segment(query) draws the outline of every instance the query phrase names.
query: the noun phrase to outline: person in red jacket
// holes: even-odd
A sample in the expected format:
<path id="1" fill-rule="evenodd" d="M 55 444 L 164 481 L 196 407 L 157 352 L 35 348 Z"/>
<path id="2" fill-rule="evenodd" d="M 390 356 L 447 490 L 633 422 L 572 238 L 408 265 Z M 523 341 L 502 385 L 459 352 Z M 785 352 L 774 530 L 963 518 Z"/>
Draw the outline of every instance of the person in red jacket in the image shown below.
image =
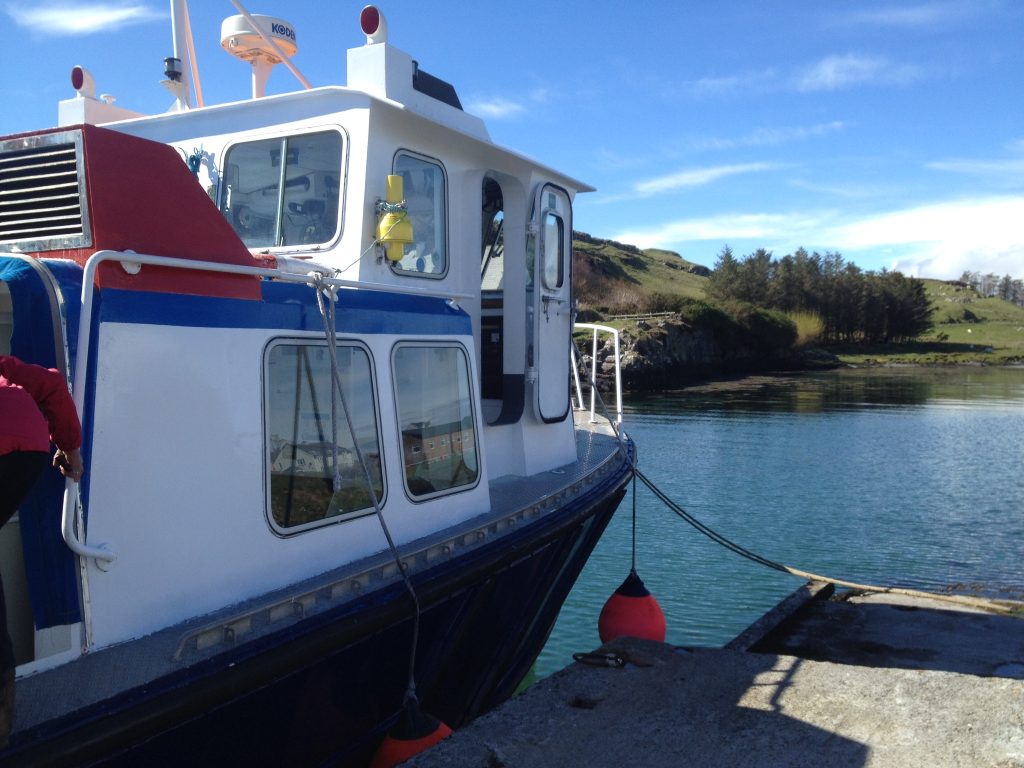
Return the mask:
<path id="1" fill-rule="evenodd" d="M 0 527 L 12 517 L 50 459 L 49 451 L 51 442 L 58 446 L 51 463 L 66 476 L 77 482 L 85 471 L 80 451 L 82 439 L 79 417 L 64 378 L 58 371 L 23 362 L 16 357 L 0 355 Z M 15 662 L 12 643 L 7 630 L 6 607 L 0 580 L 0 748 L 6 747 L 13 719 Z"/>

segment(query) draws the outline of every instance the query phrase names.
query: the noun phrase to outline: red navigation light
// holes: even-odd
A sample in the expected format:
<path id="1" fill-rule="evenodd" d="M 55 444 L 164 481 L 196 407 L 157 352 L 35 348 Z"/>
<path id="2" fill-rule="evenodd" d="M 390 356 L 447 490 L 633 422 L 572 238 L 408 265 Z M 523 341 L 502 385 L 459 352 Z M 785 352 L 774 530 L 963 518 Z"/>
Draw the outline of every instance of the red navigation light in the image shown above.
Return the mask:
<path id="1" fill-rule="evenodd" d="M 362 10 L 360 16 L 360 23 L 363 33 L 368 36 L 375 35 L 379 29 L 381 17 L 378 9 L 371 5 L 367 5 Z"/>
<path id="2" fill-rule="evenodd" d="M 79 65 L 75 65 L 71 71 L 71 83 L 76 92 L 82 97 L 91 98 L 95 98 L 95 82 L 92 76 L 87 69 Z"/>

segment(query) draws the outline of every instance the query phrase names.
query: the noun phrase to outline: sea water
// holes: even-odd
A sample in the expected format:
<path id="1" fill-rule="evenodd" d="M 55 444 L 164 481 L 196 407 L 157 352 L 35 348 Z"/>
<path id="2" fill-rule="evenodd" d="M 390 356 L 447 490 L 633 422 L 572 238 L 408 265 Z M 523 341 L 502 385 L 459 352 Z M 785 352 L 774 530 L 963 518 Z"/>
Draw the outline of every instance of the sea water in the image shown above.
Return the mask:
<path id="1" fill-rule="evenodd" d="M 745 379 L 645 397 L 628 397 L 623 426 L 637 444 L 640 470 L 681 506 L 722 535 L 767 559 L 818 574 L 857 582 L 1024 598 L 1024 368 L 891 369 L 885 368 Z M 722 646 L 804 582 L 739 557 L 697 532 L 638 483 L 636 490 L 636 568 L 665 613 L 670 644 Z M 633 492 L 622 503 L 568 599 L 534 671 L 542 677 L 568 664 L 573 653 L 598 646 L 597 621 L 603 603 L 629 572 L 632 560 Z"/>

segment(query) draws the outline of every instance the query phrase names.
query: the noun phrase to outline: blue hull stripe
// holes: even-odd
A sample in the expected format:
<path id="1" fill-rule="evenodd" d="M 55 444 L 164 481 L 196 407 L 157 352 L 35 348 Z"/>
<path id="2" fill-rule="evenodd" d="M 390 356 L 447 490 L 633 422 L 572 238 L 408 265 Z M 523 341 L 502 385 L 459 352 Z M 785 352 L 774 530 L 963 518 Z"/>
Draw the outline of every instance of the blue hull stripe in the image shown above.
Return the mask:
<path id="1" fill-rule="evenodd" d="M 125 322 L 160 325 L 219 328 L 269 328 L 284 331 L 322 331 L 323 325 L 313 288 L 299 285 L 262 281 L 263 301 L 257 301 L 176 294 L 105 289 L 99 299 L 99 314 L 102 322 Z M 337 311 L 337 330 L 341 333 L 417 335 L 471 335 L 471 323 L 466 311 L 453 309 L 441 298 L 412 296 L 374 291 L 340 290 Z"/>

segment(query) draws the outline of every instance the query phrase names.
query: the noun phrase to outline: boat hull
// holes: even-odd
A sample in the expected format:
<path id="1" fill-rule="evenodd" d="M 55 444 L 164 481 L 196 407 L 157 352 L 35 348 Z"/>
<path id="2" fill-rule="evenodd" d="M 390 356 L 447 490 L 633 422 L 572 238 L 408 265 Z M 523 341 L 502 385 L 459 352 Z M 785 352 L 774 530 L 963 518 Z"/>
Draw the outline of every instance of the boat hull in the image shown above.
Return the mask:
<path id="1" fill-rule="evenodd" d="M 361 766 L 366 763 L 388 728 L 397 721 L 406 687 L 412 634 L 412 601 L 399 582 L 333 611 L 299 622 L 289 629 L 239 646 L 154 682 L 143 690 L 134 690 L 58 722 L 45 723 L 18 736 L 11 759 L 22 765 L 144 765 L 221 764 Z M 529 670 L 543 646 L 564 601 L 625 492 L 629 468 L 624 465 L 581 496 L 486 545 L 415 575 L 414 582 L 422 610 L 416 665 L 417 692 L 424 709 L 456 728 L 509 697 Z"/>

